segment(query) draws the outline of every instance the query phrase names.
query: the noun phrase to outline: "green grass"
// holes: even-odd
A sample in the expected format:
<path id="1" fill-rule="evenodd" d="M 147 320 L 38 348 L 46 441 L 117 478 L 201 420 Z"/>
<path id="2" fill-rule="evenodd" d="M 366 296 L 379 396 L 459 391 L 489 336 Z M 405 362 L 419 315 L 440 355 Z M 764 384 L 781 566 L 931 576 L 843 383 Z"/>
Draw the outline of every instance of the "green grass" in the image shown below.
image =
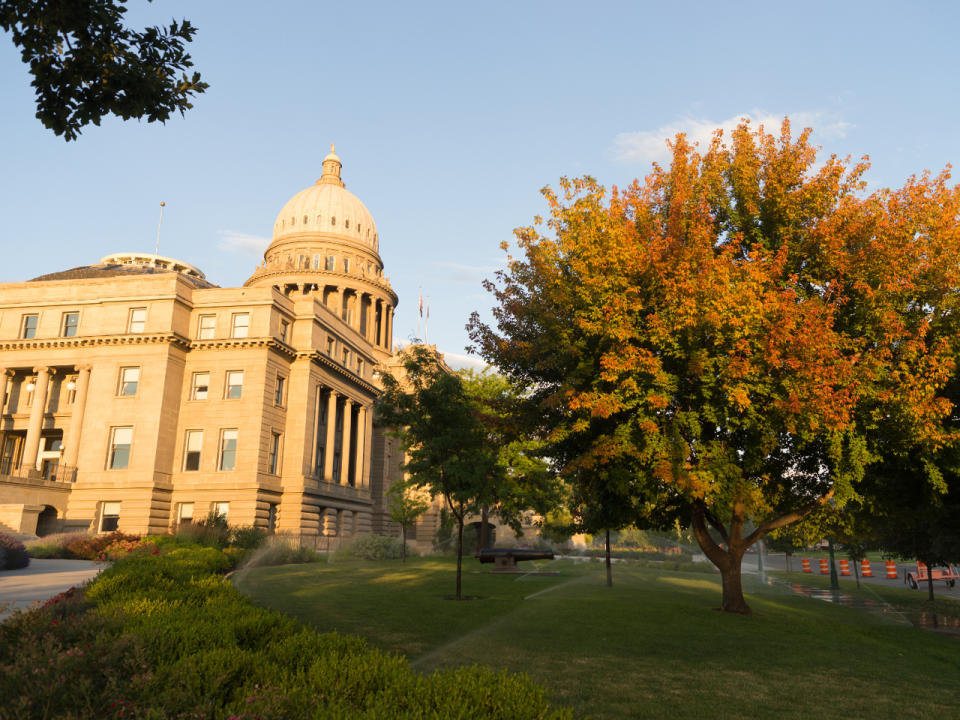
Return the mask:
<path id="1" fill-rule="evenodd" d="M 412 666 L 423 671 L 473 662 L 527 673 L 550 691 L 555 702 L 572 707 L 578 715 L 596 718 L 902 718 L 957 717 L 960 706 L 960 642 L 859 611 L 794 595 L 784 587 L 748 586 L 754 617 L 741 617 L 718 612 L 719 578 L 710 575 L 661 571 L 617 564 L 613 589 L 604 587 L 602 565 L 556 561 L 548 567 L 561 571 L 559 577 L 499 576 L 483 572 L 469 559 L 464 579 L 465 592 L 483 598 L 459 603 L 444 598 L 453 591 L 453 560 L 429 558 L 407 562 L 321 564 L 256 569 L 239 575 L 238 586 L 260 603 L 290 613 L 318 629 L 363 635 L 374 646 L 406 655 Z"/>

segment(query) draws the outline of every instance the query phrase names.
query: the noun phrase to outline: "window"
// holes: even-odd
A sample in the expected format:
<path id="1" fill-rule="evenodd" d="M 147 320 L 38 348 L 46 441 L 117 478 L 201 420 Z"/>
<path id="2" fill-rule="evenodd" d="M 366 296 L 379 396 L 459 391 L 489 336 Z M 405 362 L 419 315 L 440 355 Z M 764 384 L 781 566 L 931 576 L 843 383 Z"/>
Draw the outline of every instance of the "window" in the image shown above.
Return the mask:
<path id="1" fill-rule="evenodd" d="M 327 342 L 327 355 L 332 358 L 333 358 L 335 351 L 335 341 L 333 337 L 328 337 Z"/>
<path id="2" fill-rule="evenodd" d="M 349 361 L 350 353 L 348 349 L 344 348 L 342 354 L 342 362 L 345 367 L 349 366 Z"/>
<path id="3" fill-rule="evenodd" d="M 320 268 L 321 254 L 313 254 L 312 269 L 317 270 Z"/>
<path id="4" fill-rule="evenodd" d="M 77 333 L 79 318 L 79 312 L 67 312 L 63 314 L 61 326 L 61 337 L 74 337 Z"/>
<path id="5" fill-rule="evenodd" d="M 132 427 L 114 427 L 111 431 L 110 451 L 108 461 L 108 469 L 115 470 L 122 470 L 127 468 L 129 462 L 132 439 Z"/>
<path id="6" fill-rule="evenodd" d="M 203 430 L 188 430 L 186 433 L 184 456 L 184 471 L 195 471 L 199 470 L 203 438 Z"/>
<path id="7" fill-rule="evenodd" d="M 198 339 L 213 339 L 215 336 L 215 332 L 216 316 L 212 314 L 199 315 L 198 327 L 198 331 L 197 335 Z"/>
<path id="8" fill-rule="evenodd" d="M 285 382 L 285 377 L 278 375 L 276 379 L 275 394 L 275 405 L 279 406 L 283 405 Z"/>
<path id="9" fill-rule="evenodd" d="M 209 381 L 210 376 L 209 372 L 198 372 L 193 374 L 192 388 L 191 393 L 191 399 L 196 400 L 204 400 L 208 399 Z"/>
<path id="10" fill-rule="evenodd" d="M 231 337 L 236 338 L 244 338 L 248 336 L 249 326 L 249 313 L 237 313 L 232 315 L 232 324 Z"/>
<path id="11" fill-rule="evenodd" d="M 216 516 L 222 517 L 225 521 L 228 517 L 229 513 L 229 502 L 225 502 L 221 501 L 212 503 L 211 508 L 211 512 Z"/>
<path id="12" fill-rule="evenodd" d="M 100 532 L 113 532 L 117 530 L 119 522 L 120 502 L 103 502 L 101 505 L 101 519 Z"/>
<path id="13" fill-rule="evenodd" d="M 344 258 L 343 263 L 343 272 L 345 273 L 349 273 L 350 271 L 350 262 L 349 258 Z"/>
<path id="14" fill-rule="evenodd" d="M 289 322 L 285 320 L 280 320 L 280 338 L 281 342 L 287 342 L 289 326 Z"/>
<path id="15" fill-rule="evenodd" d="M 235 429 L 226 429 L 221 432 L 220 454 L 219 458 L 218 469 L 222 471 L 230 471 L 235 468 L 237 445 L 238 431 Z"/>
<path id="16" fill-rule="evenodd" d="M 357 360 L 357 374 L 361 376 L 363 375 L 364 367 L 364 363 L 363 359 L 358 357 Z"/>
<path id="17" fill-rule="evenodd" d="M 331 225 L 335 225 L 336 224 L 336 220 L 335 216 L 331 216 Z"/>
<path id="18" fill-rule="evenodd" d="M 304 215 L 306 216 L 303 216 L 303 223 L 305 226 L 308 222 L 308 216 Z"/>
<path id="19" fill-rule="evenodd" d="M 279 463 L 279 459 L 281 434 L 273 431 L 271 439 L 270 455 L 269 460 L 269 470 L 270 474 L 277 474 Z"/>
<path id="20" fill-rule="evenodd" d="M 188 525 L 192 523 L 194 515 L 194 503 L 190 502 L 183 502 L 185 503 L 180 503 L 178 513 L 178 525 Z"/>
<path id="21" fill-rule="evenodd" d="M 335 271 L 336 257 L 333 255 L 327 255 L 325 263 L 325 270 L 330 271 Z"/>
<path id="22" fill-rule="evenodd" d="M 129 312 L 127 333 L 143 333 L 145 329 L 146 308 L 132 308 Z"/>
<path id="23" fill-rule="evenodd" d="M 346 219 L 345 222 L 345 228 L 348 229 L 349 229 L 349 219 Z"/>
<path id="24" fill-rule="evenodd" d="M 36 314 L 27 314 L 22 317 L 21 332 L 20 337 L 23 339 L 31 339 L 36 337 L 39 316 Z"/>
<path id="25" fill-rule="evenodd" d="M 132 396 L 136 395 L 139 381 L 140 368 L 136 367 L 125 367 L 120 369 L 120 372 L 117 395 L 120 396 Z"/>
<path id="26" fill-rule="evenodd" d="M 228 371 L 226 374 L 226 380 L 225 395 L 226 399 L 238 399 L 242 397 L 243 377 L 243 371 Z"/>

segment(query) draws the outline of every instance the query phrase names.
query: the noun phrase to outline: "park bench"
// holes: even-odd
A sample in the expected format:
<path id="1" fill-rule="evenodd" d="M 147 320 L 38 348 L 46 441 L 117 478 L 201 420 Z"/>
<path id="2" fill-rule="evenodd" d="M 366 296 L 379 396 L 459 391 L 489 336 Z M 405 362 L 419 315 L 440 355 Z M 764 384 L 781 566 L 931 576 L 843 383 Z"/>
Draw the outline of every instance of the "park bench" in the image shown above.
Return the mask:
<path id="1" fill-rule="evenodd" d="M 517 561 L 540 560 L 554 560 L 554 553 L 549 551 L 515 548 L 485 548 L 478 551 L 476 556 L 481 563 L 495 563 L 495 570 L 506 569 L 515 569 Z"/>
<path id="2" fill-rule="evenodd" d="M 929 570 L 930 574 L 928 578 L 928 568 L 924 563 L 918 562 L 916 571 L 906 571 L 904 581 L 911 589 L 917 589 L 921 583 L 926 583 L 931 577 L 933 581 L 944 581 L 948 587 L 954 587 L 957 580 L 960 576 L 954 566 L 936 567 Z"/>

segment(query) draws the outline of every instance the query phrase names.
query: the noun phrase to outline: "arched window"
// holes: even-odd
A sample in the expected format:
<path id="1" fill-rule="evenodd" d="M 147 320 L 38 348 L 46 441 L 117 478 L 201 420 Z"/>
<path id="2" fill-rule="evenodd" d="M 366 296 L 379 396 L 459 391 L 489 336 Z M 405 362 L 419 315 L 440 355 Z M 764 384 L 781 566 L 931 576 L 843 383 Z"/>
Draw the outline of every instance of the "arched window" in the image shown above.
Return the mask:
<path id="1" fill-rule="evenodd" d="M 349 219 L 346 219 L 345 222 L 345 228 L 348 229 L 349 229 Z"/>
<path id="2" fill-rule="evenodd" d="M 335 216 L 331 216 L 331 225 L 335 225 L 336 223 L 336 221 Z"/>

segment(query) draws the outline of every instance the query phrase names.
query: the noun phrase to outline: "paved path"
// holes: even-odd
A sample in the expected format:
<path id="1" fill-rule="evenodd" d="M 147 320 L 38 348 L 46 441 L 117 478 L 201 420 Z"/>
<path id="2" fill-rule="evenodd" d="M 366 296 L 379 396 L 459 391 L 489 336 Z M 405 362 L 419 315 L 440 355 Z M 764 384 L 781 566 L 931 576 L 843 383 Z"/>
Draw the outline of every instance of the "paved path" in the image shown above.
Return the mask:
<path id="1" fill-rule="evenodd" d="M 27 609 L 35 603 L 44 601 L 72 587 L 83 583 L 97 575 L 104 566 L 103 563 L 81 560 L 45 559 L 31 559 L 30 565 L 24 569 L 0 571 L 0 622 L 16 610 Z"/>

